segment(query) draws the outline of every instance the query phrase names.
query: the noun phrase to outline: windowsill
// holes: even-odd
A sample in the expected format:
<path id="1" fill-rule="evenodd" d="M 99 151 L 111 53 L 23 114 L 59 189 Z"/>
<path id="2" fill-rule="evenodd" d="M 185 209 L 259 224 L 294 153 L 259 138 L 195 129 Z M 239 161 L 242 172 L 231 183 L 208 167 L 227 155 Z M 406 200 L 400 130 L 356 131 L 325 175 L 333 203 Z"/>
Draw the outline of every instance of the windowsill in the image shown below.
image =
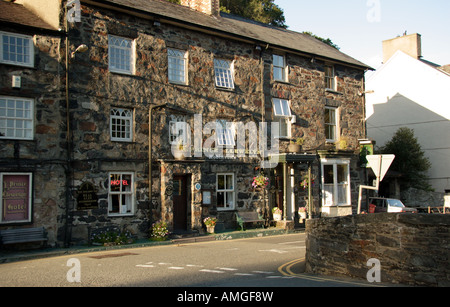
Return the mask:
<path id="1" fill-rule="evenodd" d="M 341 95 L 345 95 L 343 94 L 345 93 L 341 92 L 331 89 L 327 88 L 326 87 L 325 92 Z"/>
<path id="2" fill-rule="evenodd" d="M 274 80 L 276 79 L 272 80 L 276 83 L 278 83 L 288 85 L 294 85 L 288 81 L 278 80 Z"/>
<path id="3" fill-rule="evenodd" d="M 226 92 L 235 92 L 235 88 L 231 88 L 219 87 L 216 86 L 216 90 L 218 90 Z"/>
<path id="4" fill-rule="evenodd" d="M 115 217 L 132 217 L 135 215 L 132 213 L 121 214 L 119 213 L 108 213 L 108 217 L 114 218 Z"/>

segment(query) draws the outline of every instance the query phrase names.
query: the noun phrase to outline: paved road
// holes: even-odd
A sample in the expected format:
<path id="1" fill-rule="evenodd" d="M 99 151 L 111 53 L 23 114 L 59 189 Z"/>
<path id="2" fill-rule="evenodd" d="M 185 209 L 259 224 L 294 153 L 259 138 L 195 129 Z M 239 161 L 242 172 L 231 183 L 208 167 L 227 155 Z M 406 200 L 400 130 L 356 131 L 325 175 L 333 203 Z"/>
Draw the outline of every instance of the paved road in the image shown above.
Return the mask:
<path id="1" fill-rule="evenodd" d="M 159 246 L 97 252 L 11 263 L 0 264 L 0 286 L 96 286 L 100 287 L 109 286 L 191 287 L 240 287 L 244 286 L 259 287 L 338 286 L 352 286 L 371 285 L 367 283 L 358 283 L 348 280 L 331 279 L 302 274 L 305 251 L 305 234 L 292 234 L 288 235 L 226 241 L 215 241 L 200 243 Z"/>

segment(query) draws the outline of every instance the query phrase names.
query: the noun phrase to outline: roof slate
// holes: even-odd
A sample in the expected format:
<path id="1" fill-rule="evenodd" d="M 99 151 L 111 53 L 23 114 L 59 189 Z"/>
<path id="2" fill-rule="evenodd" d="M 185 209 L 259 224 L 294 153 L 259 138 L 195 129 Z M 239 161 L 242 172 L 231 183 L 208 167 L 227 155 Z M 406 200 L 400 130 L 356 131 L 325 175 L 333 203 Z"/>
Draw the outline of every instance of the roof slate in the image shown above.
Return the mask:
<path id="1" fill-rule="evenodd" d="M 243 18 L 221 12 L 220 16 L 212 16 L 198 12 L 187 7 L 170 3 L 162 0 L 98 0 L 94 1 L 82 1 L 82 2 L 110 4 L 150 14 L 156 17 L 166 18 L 220 33 L 222 33 L 252 40 L 258 43 L 262 43 L 281 48 L 308 54 L 312 56 L 317 56 L 356 66 L 365 69 L 374 69 L 369 66 L 308 35 L 256 22 Z"/>
<path id="2" fill-rule="evenodd" d="M 23 6 L 22 5 L 10 2 L 7 2 L 0 0 L 0 21 L 24 25 L 37 28 L 49 30 L 56 30 L 51 26 L 41 19 L 36 15 Z"/>

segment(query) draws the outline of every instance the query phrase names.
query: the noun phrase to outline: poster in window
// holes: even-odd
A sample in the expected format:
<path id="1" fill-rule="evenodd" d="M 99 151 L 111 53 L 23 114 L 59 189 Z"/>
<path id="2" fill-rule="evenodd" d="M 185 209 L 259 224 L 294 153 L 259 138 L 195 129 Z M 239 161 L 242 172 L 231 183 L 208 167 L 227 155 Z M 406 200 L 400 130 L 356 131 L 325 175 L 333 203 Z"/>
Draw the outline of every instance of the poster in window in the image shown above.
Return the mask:
<path id="1" fill-rule="evenodd" d="M 2 192 L 0 197 L 1 203 L 1 223 L 31 222 L 31 194 L 32 190 L 31 186 L 32 178 L 32 173 L 16 173 L 8 173 L 10 174 L 3 173 L 0 177 Z"/>

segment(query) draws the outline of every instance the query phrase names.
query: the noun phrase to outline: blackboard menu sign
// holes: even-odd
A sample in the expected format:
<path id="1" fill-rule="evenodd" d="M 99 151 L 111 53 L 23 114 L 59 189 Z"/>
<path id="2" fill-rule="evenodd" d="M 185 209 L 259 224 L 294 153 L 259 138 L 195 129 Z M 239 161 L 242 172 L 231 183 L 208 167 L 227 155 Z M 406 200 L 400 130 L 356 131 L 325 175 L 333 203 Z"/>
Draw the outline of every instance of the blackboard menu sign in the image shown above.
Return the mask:
<path id="1" fill-rule="evenodd" d="M 78 190 L 77 203 L 77 209 L 79 210 L 83 210 L 94 209 L 98 208 L 98 199 L 95 188 L 93 184 L 89 182 L 85 182 L 80 186 Z"/>

